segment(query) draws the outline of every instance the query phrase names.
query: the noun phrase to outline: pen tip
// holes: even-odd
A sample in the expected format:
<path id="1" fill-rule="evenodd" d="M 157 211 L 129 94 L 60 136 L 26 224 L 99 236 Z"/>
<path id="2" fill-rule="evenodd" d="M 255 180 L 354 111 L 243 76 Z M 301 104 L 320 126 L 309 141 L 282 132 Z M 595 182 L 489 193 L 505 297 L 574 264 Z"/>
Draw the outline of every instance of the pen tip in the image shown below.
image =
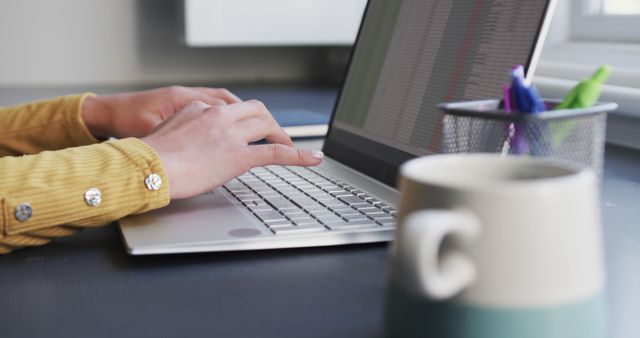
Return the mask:
<path id="1" fill-rule="evenodd" d="M 603 64 L 605 65 L 600 66 L 592 76 L 592 79 L 598 82 L 599 83 L 604 83 L 608 78 L 611 72 L 611 66 L 607 64 Z"/>

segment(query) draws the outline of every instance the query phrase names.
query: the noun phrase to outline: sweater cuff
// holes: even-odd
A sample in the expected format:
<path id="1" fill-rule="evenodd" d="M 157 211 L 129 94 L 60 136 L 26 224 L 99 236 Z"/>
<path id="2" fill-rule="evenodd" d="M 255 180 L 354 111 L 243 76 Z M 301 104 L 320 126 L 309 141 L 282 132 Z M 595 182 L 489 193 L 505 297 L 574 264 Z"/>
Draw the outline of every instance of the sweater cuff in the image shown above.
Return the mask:
<path id="1" fill-rule="evenodd" d="M 153 195 L 156 198 L 151 199 L 144 207 L 136 211 L 135 214 L 141 213 L 168 205 L 170 201 L 169 186 L 169 181 L 164 169 L 163 163 L 155 150 L 144 142 L 137 138 L 127 138 L 123 139 L 106 141 L 105 143 L 122 152 L 138 169 L 139 167 L 145 178 L 152 174 L 158 175 L 161 179 L 161 183 L 157 193 Z"/>
<path id="2" fill-rule="evenodd" d="M 7 244 L 11 246 L 36 245 L 32 243 L 23 243 L 25 239 L 16 237 L 12 239 L 22 242 L 6 242 L 8 237 L 18 235 L 38 237 L 36 231 L 58 225 L 77 227 L 91 227 L 103 225 L 126 216 L 166 206 L 170 201 L 168 180 L 162 163 L 156 152 L 148 145 L 135 137 L 119 140 L 112 140 L 98 144 L 55 151 L 46 151 L 38 154 L 21 157 L 5 157 L 0 159 L 0 171 L 3 175 L 3 181 L 0 185 L 0 233 L 0 245 Z"/>
<path id="3" fill-rule="evenodd" d="M 82 113 L 83 104 L 86 98 L 97 96 L 93 93 L 83 93 L 85 94 L 69 96 L 65 103 L 67 109 L 64 110 L 70 113 L 66 117 L 66 123 L 69 128 L 68 131 L 70 140 L 76 145 L 86 145 L 100 142 L 89 130 L 84 121 Z"/>

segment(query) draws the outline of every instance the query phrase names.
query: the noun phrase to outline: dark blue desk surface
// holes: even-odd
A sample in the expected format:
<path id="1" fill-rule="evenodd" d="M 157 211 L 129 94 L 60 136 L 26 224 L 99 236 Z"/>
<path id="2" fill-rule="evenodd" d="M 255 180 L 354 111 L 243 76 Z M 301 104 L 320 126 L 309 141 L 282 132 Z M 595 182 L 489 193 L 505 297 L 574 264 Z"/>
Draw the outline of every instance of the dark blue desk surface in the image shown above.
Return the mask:
<path id="1" fill-rule="evenodd" d="M 214 253 L 145 257 L 131 257 L 124 253 L 117 228 L 112 225 L 56 241 L 46 246 L 18 251 L 0 258 L 0 338 L 32 337 L 308 337 L 381 337 L 383 303 L 387 269 L 387 246 L 383 244 L 231 253 Z M 640 232 L 640 157 L 638 152 L 616 147 L 607 147 L 602 203 L 607 260 L 609 309 L 611 337 L 640 338 Z M 12 91 L 0 91 L 0 105 L 8 104 L 15 96 L 7 97 Z M 33 99 L 35 94 L 20 92 L 24 99 Z"/>

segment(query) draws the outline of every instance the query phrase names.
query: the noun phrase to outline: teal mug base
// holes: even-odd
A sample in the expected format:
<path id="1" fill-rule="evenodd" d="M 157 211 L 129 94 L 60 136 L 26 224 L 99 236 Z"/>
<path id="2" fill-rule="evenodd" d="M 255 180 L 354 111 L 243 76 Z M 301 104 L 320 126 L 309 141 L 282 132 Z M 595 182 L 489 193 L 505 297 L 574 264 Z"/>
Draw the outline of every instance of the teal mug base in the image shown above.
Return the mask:
<path id="1" fill-rule="evenodd" d="M 605 319 L 603 294 L 599 294 L 581 302 L 552 307 L 520 308 L 506 308 L 484 307 L 459 303 L 451 301 L 434 301 L 411 294 L 391 282 L 386 296 L 385 319 L 386 336 L 391 338 L 418 337 L 451 338 L 605 338 Z"/>

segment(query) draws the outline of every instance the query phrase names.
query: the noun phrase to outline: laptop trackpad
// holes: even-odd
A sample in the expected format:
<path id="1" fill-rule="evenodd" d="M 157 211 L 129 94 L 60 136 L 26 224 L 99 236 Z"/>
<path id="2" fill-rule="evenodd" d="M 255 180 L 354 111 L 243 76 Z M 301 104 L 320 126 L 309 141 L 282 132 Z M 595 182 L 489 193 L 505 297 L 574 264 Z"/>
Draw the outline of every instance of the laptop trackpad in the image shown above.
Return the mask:
<path id="1" fill-rule="evenodd" d="M 193 245 L 201 243 L 221 242 L 249 237 L 272 236 L 271 232 L 247 213 L 245 213 L 236 205 L 219 192 L 214 192 L 183 200 L 172 201 L 169 206 L 143 214 L 128 217 L 120 221 L 121 228 L 128 248 L 164 246 L 170 246 Z"/>

